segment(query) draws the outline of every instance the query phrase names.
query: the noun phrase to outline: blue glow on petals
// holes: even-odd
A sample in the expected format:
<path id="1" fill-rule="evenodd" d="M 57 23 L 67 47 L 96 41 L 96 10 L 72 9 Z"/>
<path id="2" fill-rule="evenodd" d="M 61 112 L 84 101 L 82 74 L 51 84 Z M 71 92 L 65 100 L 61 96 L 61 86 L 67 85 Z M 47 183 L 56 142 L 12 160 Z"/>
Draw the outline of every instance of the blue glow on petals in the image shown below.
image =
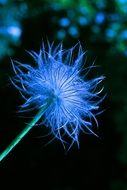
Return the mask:
<path id="1" fill-rule="evenodd" d="M 51 129 L 51 133 L 64 144 L 66 143 L 67 136 L 71 139 L 70 147 L 76 142 L 79 146 L 79 137 L 80 131 L 90 134 L 96 135 L 93 131 L 92 127 L 94 122 L 98 126 L 96 115 L 99 111 L 99 104 L 104 99 L 99 96 L 103 89 L 98 92 L 97 87 L 104 78 L 104 75 L 90 80 L 86 80 L 86 76 L 89 70 L 90 70 L 94 67 L 92 66 L 84 68 L 84 76 L 81 76 L 81 72 L 83 67 L 84 67 L 83 60 L 85 54 L 82 50 L 81 44 L 78 44 L 72 48 L 67 50 L 63 49 L 61 44 L 55 47 L 53 44 L 48 43 L 48 47 L 46 51 L 44 44 L 40 50 L 39 54 L 33 51 L 28 52 L 34 59 L 37 65 L 34 67 L 28 64 L 24 64 L 17 61 L 12 61 L 12 65 L 15 73 L 15 76 L 11 79 L 13 84 L 20 92 L 25 100 L 25 103 L 21 107 L 21 111 L 26 111 L 30 109 L 41 109 L 41 108 L 49 98 L 53 97 L 52 103 L 46 111 L 42 118 L 41 122 L 47 126 Z"/>

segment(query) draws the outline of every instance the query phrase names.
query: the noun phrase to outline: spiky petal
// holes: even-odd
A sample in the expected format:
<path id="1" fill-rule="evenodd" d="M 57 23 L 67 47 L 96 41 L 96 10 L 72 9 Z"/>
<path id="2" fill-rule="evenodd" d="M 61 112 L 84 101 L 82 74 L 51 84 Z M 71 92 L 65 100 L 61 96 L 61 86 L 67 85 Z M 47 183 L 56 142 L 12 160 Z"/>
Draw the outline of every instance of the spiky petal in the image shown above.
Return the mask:
<path id="1" fill-rule="evenodd" d="M 82 76 L 80 74 L 84 65 L 83 64 L 83 58 L 85 53 L 83 53 L 81 45 L 79 45 L 77 57 L 73 54 L 77 48 L 77 46 L 67 50 L 62 49 L 62 43 L 55 48 L 54 49 L 54 45 L 48 43 L 48 48 L 46 52 L 44 45 L 43 45 L 38 55 L 35 51 L 28 52 L 34 59 L 36 63 L 35 67 L 15 61 L 12 61 L 13 68 L 15 73 L 15 77 L 11 80 L 15 86 L 20 92 L 25 99 L 25 103 L 20 107 L 24 111 L 31 109 L 40 109 L 44 105 L 47 100 L 52 98 L 52 103 L 46 111 L 44 115 L 45 119 L 43 117 L 42 122 L 50 127 L 53 135 L 57 138 L 64 144 L 66 136 L 69 136 L 71 140 L 71 145 L 75 142 L 79 143 L 79 136 L 80 130 L 89 133 L 96 135 L 92 130 L 93 120 L 98 124 L 95 115 L 98 112 L 99 104 L 102 100 L 98 95 L 102 92 L 96 90 L 98 85 L 104 78 L 104 76 L 97 77 L 91 80 L 87 80 Z M 90 69 L 93 67 L 91 65 Z"/>

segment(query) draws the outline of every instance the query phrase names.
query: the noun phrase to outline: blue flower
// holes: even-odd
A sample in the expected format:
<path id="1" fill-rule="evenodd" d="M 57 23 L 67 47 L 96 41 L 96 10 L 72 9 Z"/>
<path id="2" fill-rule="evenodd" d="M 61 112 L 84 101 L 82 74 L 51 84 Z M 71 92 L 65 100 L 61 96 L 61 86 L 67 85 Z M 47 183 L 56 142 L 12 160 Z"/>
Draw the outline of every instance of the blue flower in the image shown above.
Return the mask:
<path id="1" fill-rule="evenodd" d="M 45 112 L 42 118 L 42 123 L 49 127 L 51 129 L 51 133 L 63 143 L 63 146 L 70 137 L 71 143 L 70 147 L 75 141 L 79 146 L 79 137 L 80 131 L 87 133 L 93 134 L 97 136 L 93 131 L 92 127 L 94 122 L 98 126 L 96 115 L 98 113 L 99 105 L 103 98 L 99 97 L 99 95 L 103 89 L 98 92 L 98 84 L 104 79 L 104 75 L 90 80 L 85 79 L 88 72 L 93 66 L 88 67 L 83 69 L 84 65 L 83 62 L 83 58 L 85 54 L 82 50 L 81 44 L 79 44 L 70 49 L 66 50 L 63 49 L 62 44 L 60 44 L 55 48 L 53 43 L 51 44 L 48 43 L 48 47 L 46 51 L 44 44 L 43 44 L 39 54 L 35 53 L 34 51 L 28 52 L 35 60 L 36 66 L 34 67 L 27 64 L 24 64 L 17 61 L 12 61 L 13 68 L 15 73 L 15 77 L 11 80 L 14 85 L 20 92 L 25 100 L 25 103 L 21 107 L 21 111 L 27 111 L 33 109 L 40 109 L 49 99 L 53 101 L 52 102 Z M 81 74 L 81 71 L 86 73 L 83 77 Z M 76 57 L 75 52 L 78 52 Z"/>

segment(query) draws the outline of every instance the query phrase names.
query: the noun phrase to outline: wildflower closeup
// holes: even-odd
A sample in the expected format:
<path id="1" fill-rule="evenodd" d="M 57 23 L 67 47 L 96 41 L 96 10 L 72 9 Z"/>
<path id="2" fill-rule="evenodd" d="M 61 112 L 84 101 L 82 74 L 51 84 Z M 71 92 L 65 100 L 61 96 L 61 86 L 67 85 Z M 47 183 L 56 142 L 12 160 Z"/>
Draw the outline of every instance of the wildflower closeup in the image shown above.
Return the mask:
<path id="1" fill-rule="evenodd" d="M 56 48 L 52 42 L 52 44 L 48 44 L 47 50 L 43 44 L 40 50 L 39 54 L 33 51 L 27 52 L 35 59 L 35 66 L 30 65 L 21 63 L 17 61 L 12 61 L 13 68 L 16 75 L 11 79 L 14 86 L 18 89 L 25 100 L 25 104 L 21 105 L 21 110 L 25 111 L 33 109 L 40 110 L 47 102 L 51 102 L 40 119 L 42 124 L 44 124 L 51 129 L 51 133 L 64 144 L 66 143 L 66 139 L 69 137 L 71 141 L 71 146 L 75 141 L 79 146 L 79 137 L 80 131 L 96 135 L 93 130 L 93 121 L 97 126 L 98 124 L 97 120 L 95 116 L 99 111 L 99 105 L 103 98 L 99 97 L 99 94 L 103 91 L 101 90 L 98 91 L 98 84 L 105 78 L 102 76 L 89 80 L 86 79 L 87 74 L 88 70 L 91 70 L 93 66 L 85 68 L 83 63 L 85 54 L 82 49 L 81 45 L 79 44 L 69 49 L 64 50 L 61 43 Z M 81 72 L 85 74 L 81 76 Z"/>

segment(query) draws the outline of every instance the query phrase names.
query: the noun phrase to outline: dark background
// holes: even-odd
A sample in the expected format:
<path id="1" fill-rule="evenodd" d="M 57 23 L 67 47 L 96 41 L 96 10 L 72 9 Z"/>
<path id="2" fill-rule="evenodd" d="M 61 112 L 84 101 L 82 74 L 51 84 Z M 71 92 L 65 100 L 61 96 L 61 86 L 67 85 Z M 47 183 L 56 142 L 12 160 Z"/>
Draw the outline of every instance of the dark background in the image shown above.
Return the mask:
<path id="1" fill-rule="evenodd" d="M 104 113 L 97 117 L 99 124 L 99 128 L 97 131 L 99 138 L 88 135 L 80 134 L 80 147 L 79 149 L 74 145 L 70 151 L 66 153 L 58 139 L 45 146 L 46 143 L 50 141 L 50 137 L 37 138 L 38 136 L 46 134 L 48 131 L 45 126 L 33 128 L 29 133 L 12 151 L 0 164 L 0 185 L 4 184 L 4 190 L 6 186 L 20 188 L 28 188 L 54 190 L 83 190 L 87 189 L 110 190 L 127 190 L 127 128 L 126 124 L 127 116 L 127 59 L 127 0 L 90 0 L 77 0 L 70 1 L 64 0 L 54 1 L 49 0 L 27 1 L 20 0 L 14 1 L 4 0 L 0 0 L 0 94 L 0 151 L 2 151 L 11 141 L 26 125 L 32 115 L 22 114 L 18 113 L 19 106 L 24 102 L 19 93 L 10 83 L 9 78 L 14 75 L 11 64 L 10 57 L 25 63 L 33 64 L 32 60 L 24 50 L 30 50 L 39 51 L 43 40 L 55 41 L 56 46 L 61 40 L 65 48 L 70 48 L 80 41 L 84 51 L 87 51 L 87 65 L 91 65 L 96 58 L 96 64 L 101 66 L 93 72 L 89 74 L 89 78 L 103 74 L 107 77 L 103 83 L 105 88 L 104 92 L 107 96 L 101 105 L 101 109 L 105 109 Z"/>

